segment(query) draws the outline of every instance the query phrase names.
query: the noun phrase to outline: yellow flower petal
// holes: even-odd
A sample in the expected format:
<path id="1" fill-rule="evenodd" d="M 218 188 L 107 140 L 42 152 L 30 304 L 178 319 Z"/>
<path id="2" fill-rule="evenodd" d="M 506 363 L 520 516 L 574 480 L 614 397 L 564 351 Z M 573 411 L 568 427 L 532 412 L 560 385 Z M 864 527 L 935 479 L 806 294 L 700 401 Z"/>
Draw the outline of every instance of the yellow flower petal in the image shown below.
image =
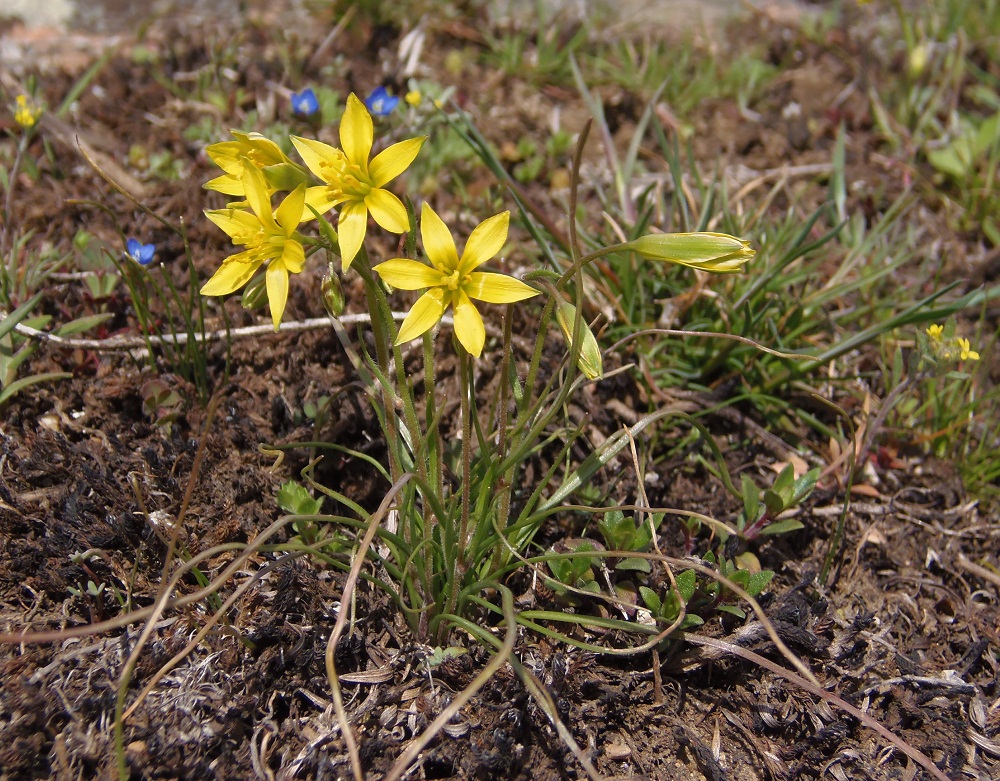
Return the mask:
<path id="1" fill-rule="evenodd" d="M 260 265 L 260 261 L 251 261 L 241 260 L 242 253 L 226 258 L 223 264 L 203 286 L 200 291 L 202 295 L 216 296 L 229 294 L 246 284 L 256 272 Z"/>
<path id="2" fill-rule="evenodd" d="M 359 201 L 347 201 L 341 211 L 337 228 L 342 259 L 342 268 L 345 273 L 362 246 L 366 234 L 368 211 L 364 203 Z"/>
<path id="3" fill-rule="evenodd" d="M 239 159 L 241 148 L 239 142 L 231 141 L 227 141 L 210 145 L 205 149 L 206 153 L 211 160 L 228 174 L 238 177 L 241 174 L 243 166 Z"/>
<path id="4" fill-rule="evenodd" d="M 477 358 L 481 355 L 485 340 L 485 329 L 482 318 L 476 308 L 465 293 L 460 290 L 456 293 L 454 304 L 454 331 L 460 342 L 469 354 Z"/>
<path id="5" fill-rule="evenodd" d="M 373 121 L 363 102 L 352 92 L 347 99 L 347 106 L 341 122 L 340 131 L 341 147 L 350 162 L 361 167 L 364 172 L 368 173 L 368 159 L 370 155 L 373 142 Z"/>
<path id="6" fill-rule="evenodd" d="M 422 206 L 421 219 L 421 234 L 424 251 L 426 255 L 435 268 L 445 273 L 452 273 L 458 267 L 458 256 L 453 238 L 448 228 L 426 201 Z"/>
<path id="7" fill-rule="evenodd" d="M 234 197 L 245 197 L 242 183 L 239 177 L 227 174 L 223 174 L 206 182 L 203 186 L 204 189 L 215 191 Z"/>
<path id="8" fill-rule="evenodd" d="M 401 325 L 395 344 L 402 344 L 420 336 L 435 326 L 441 318 L 445 308 L 444 300 L 445 294 L 444 290 L 440 288 L 433 288 L 422 295 L 413 306 Z"/>
<path id="9" fill-rule="evenodd" d="M 300 273 L 304 267 L 305 259 L 304 249 L 299 241 L 290 239 L 284 243 L 281 257 L 273 263 L 279 263 L 290 273 Z"/>
<path id="10" fill-rule="evenodd" d="M 241 179 L 248 203 L 263 225 L 270 230 L 276 228 L 273 216 L 269 191 L 261 171 L 252 165 L 248 165 L 244 167 Z"/>
<path id="11" fill-rule="evenodd" d="M 377 223 L 386 230 L 397 234 L 406 232 L 409 227 L 409 222 L 405 208 L 397 196 L 386 190 L 377 188 L 370 191 L 363 201 Z"/>
<path id="12" fill-rule="evenodd" d="M 302 220 L 305 211 L 304 206 L 306 189 L 305 185 L 300 185 L 285 198 L 279 206 L 275 215 L 277 222 L 284 231 L 286 236 L 291 236 Z"/>
<path id="13" fill-rule="evenodd" d="M 289 286 L 287 269 L 279 262 L 269 264 L 266 274 L 266 286 L 268 299 L 275 331 L 279 329 L 284 310 L 286 305 Z"/>
<path id="14" fill-rule="evenodd" d="M 382 187 L 387 183 L 401 174 L 413 162 L 427 137 L 419 137 L 406 140 L 392 145 L 381 152 L 371 161 L 369 171 L 373 184 L 377 187 Z"/>
<path id="15" fill-rule="evenodd" d="M 220 210 L 205 210 L 205 214 L 210 220 L 224 231 L 238 244 L 246 243 L 247 239 L 257 233 L 261 228 L 260 221 L 251 213 L 234 209 L 222 209 Z"/>
<path id="16" fill-rule="evenodd" d="M 305 192 L 304 205 L 302 216 L 300 222 L 315 218 L 312 212 L 307 206 L 312 206 L 320 215 L 324 214 L 344 200 L 343 198 L 333 198 L 331 195 L 332 188 L 325 186 L 309 187 Z"/>
<path id="17" fill-rule="evenodd" d="M 289 137 L 294 147 L 310 171 L 321 180 L 326 181 L 324 174 L 324 165 L 336 158 L 336 149 L 331 146 L 316 140 L 303 138 L 294 135 Z"/>
<path id="18" fill-rule="evenodd" d="M 471 298 L 491 303 L 500 304 L 511 303 L 529 298 L 538 294 L 537 290 L 523 282 L 507 275 L 484 272 L 473 272 L 462 285 L 463 292 Z"/>
<path id="19" fill-rule="evenodd" d="M 444 275 L 438 270 L 419 262 L 407 259 L 397 258 L 376 265 L 373 270 L 377 272 L 384 281 L 393 287 L 404 290 L 416 290 L 444 285 Z"/>
<path id="20" fill-rule="evenodd" d="M 507 238 L 510 213 L 505 211 L 486 220 L 476 227 L 468 239 L 459 264 L 460 275 L 464 277 L 480 265 L 486 262 L 499 252 Z"/>

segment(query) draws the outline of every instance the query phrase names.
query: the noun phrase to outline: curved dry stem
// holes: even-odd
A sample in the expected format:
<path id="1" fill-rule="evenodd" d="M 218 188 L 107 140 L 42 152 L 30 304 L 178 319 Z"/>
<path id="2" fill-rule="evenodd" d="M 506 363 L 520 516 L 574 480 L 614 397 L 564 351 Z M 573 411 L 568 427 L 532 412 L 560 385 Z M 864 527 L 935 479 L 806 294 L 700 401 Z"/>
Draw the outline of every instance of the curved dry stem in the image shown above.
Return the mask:
<path id="1" fill-rule="evenodd" d="M 289 515 L 281 518 L 274 522 L 250 543 L 228 543 L 216 546 L 200 553 L 179 567 L 168 583 L 167 591 L 173 591 L 181 579 L 200 564 L 223 553 L 238 551 L 243 551 L 220 575 L 202 589 L 166 602 L 166 610 L 183 607 L 201 600 L 213 594 L 240 568 L 247 558 L 259 549 L 278 531 L 288 524 L 298 520 L 299 516 Z M 36 632 L 0 633 L 0 643 L 11 644 L 36 644 L 62 641 L 67 639 L 97 635 L 149 619 L 158 607 L 154 604 L 102 622 L 67 629 Z"/>
<path id="2" fill-rule="evenodd" d="M 153 676 L 134 701 L 124 713 L 122 717 L 123 722 L 128 719 L 160 681 L 167 674 L 194 650 L 211 629 L 216 625 L 224 613 L 252 586 L 257 583 L 265 576 L 279 566 L 304 555 L 309 551 L 294 551 L 261 567 L 254 575 L 241 585 L 231 594 L 185 647 L 161 667 Z M 245 557 L 240 558 L 245 561 Z"/>
<path id="3" fill-rule="evenodd" d="M 822 699 L 852 716 L 884 738 L 940 781 L 951 781 L 948 777 L 924 754 L 890 731 L 875 719 L 834 694 L 823 689 L 818 683 L 808 680 L 749 650 L 721 640 L 682 632 L 683 639 L 693 644 L 716 649 L 724 653 L 729 653 L 764 668 Z"/>
<path id="4" fill-rule="evenodd" d="M 9 644 L 36 644 L 57 642 L 72 638 L 98 635 L 136 623 L 147 620 L 154 612 L 156 605 L 151 605 L 102 622 L 64 629 L 35 632 L 7 633 L 0 633 L 0 643 Z M 242 550 L 247 547 L 245 543 L 228 543 L 210 548 L 194 557 L 179 568 L 171 579 L 169 586 L 171 592 L 180 580 L 199 564 L 220 554 L 236 550 Z M 184 606 L 201 600 L 217 591 L 221 585 L 232 573 L 230 564 L 223 576 L 218 577 L 205 587 L 182 597 L 167 601 L 166 608 L 171 609 Z M 238 561 L 243 562 L 242 556 Z"/>
<path id="5" fill-rule="evenodd" d="M 513 607 L 513 594 L 507 589 L 502 589 L 502 608 L 507 624 L 507 629 L 502 647 L 471 683 L 456 696 L 419 737 L 409 743 L 406 749 L 397 759 L 386 775 L 383 781 L 398 781 L 411 765 L 418 758 L 420 753 L 461 709 L 492 677 L 504 664 L 511 660 L 515 641 L 517 636 L 517 622 Z"/>
<path id="6" fill-rule="evenodd" d="M 529 692 L 549 718 L 561 738 L 583 767 L 592 781 L 602 781 L 602 777 L 575 740 L 569 730 L 558 716 L 558 709 L 549 691 L 533 673 L 519 664 L 515 664 L 515 668 Z"/>
<path id="7" fill-rule="evenodd" d="M 692 337 L 709 337 L 732 340 L 746 344 L 766 353 L 778 357 L 793 360 L 815 360 L 815 356 L 802 354 L 782 352 L 766 346 L 749 338 L 730 333 L 706 331 L 696 331 L 676 329 L 652 328 L 654 329 L 646 329 L 627 335 L 613 344 L 604 351 L 605 354 L 612 354 L 620 347 L 628 342 L 645 335 L 658 335 Z"/>
<path id="8" fill-rule="evenodd" d="M 383 499 L 375 513 L 370 516 L 367 530 L 359 546 L 343 589 L 340 608 L 335 625 L 328 640 L 325 655 L 326 670 L 331 687 L 333 702 L 338 721 L 350 759 L 353 775 L 357 781 L 363 781 L 363 774 L 356 742 L 344 706 L 334 659 L 336 646 L 343 632 L 346 623 L 348 612 L 347 606 L 351 600 L 369 549 L 372 544 L 382 519 L 388 511 L 397 494 L 414 475 L 406 472 L 395 482 Z"/>

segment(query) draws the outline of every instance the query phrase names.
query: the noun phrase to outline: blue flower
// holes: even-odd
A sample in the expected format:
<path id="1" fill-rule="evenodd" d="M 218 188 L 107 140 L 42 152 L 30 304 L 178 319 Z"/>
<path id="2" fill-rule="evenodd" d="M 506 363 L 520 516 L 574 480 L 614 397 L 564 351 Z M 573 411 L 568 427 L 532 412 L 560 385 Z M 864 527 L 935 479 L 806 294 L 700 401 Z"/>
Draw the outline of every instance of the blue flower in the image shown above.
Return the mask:
<path id="1" fill-rule="evenodd" d="M 292 93 L 291 102 L 293 112 L 297 115 L 305 117 L 309 117 L 315 114 L 319 109 L 319 103 L 317 97 L 312 88 L 307 88 L 297 93 Z"/>
<path id="2" fill-rule="evenodd" d="M 130 237 L 127 241 L 127 256 L 136 262 L 143 266 L 149 265 L 153 260 L 156 249 L 155 244 L 143 244 L 138 240 Z"/>
<path id="3" fill-rule="evenodd" d="M 399 97 L 390 95 L 384 86 L 379 86 L 371 93 L 365 101 L 365 105 L 373 116 L 383 117 L 387 116 L 393 112 L 399 103 Z"/>

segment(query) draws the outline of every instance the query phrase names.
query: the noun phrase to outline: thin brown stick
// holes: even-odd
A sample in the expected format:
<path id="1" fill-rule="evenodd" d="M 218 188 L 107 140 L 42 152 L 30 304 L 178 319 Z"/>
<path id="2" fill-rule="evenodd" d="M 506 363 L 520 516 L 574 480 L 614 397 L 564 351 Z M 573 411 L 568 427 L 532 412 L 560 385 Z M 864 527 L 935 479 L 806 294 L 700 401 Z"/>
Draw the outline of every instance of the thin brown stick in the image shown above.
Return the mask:
<path id="1" fill-rule="evenodd" d="M 88 339 L 64 337 L 18 324 L 14 328 L 19 334 L 28 338 L 66 348 L 100 351 L 121 351 L 146 349 L 148 344 L 177 346 L 188 344 L 189 333 L 183 332 L 171 335 L 151 335 L 147 337 L 114 337 L 107 339 Z M 199 343 L 219 341 L 227 337 L 236 338 L 267 335 L 276 333 L 271 323 L 232 329 L 193 334 L 194 342 Z M 279 332 L 293 332 L 330 327 L 331 321 L 328 316 L 297 321 L 285 321 L 280 324 Z M 371 315 L 367 313 L 342 315 L 338 320 L 343 324 L 367 323 L 371 321 Z M 403 321 L 407 312 L 391 312 L 394 319 Z M 453 320 L 450 315 L 442 317 L 442 324 L 453 325 Z"/>

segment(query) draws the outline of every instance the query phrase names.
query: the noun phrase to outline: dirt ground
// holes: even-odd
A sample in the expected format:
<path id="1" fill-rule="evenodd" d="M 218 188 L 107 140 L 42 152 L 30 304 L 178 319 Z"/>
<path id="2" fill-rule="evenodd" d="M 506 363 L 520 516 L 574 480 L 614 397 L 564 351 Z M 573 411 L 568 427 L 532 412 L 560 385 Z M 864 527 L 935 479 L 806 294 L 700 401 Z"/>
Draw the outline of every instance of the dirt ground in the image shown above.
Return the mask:
<path id="1" fill-rule="evenodd" d="M 225 384 L 226 344 L 213 344 L 207 370 L 222 399 L 210 427 L 195 388 L 176 375 L 164 378 L 183 400 L 172 426 L 157 425 L 143 404 L 153 374 L 122 351 L 41 346 L 26 371 L 69 371 L 73 378 L 20 393 L 3 408 L 0 423 L 0 632 L 61 630 L 113 619 L 124 612 L 112 592 L 132 590 L 134 609 L 153 603 L 163 562 L 165 530 L 186 506 L 182 543 L 191 555 L 228 542 L 248 542 L 280 515 L 274 490 L 305 467 L 313 451 L 291 448 L 280 465 L 258 445 L 327 440 L 385 457 L 371 410 L 332 331 L 319 329 L 234 340 Z M 998 556 L 1000 527 L 995 509 L 968 496 L 951 465 L 915 453 L 872 460 L 870 489 L 852 498 L 834 573 L 823 587 L 816 580 L 845 507 L 842 486 L 822 483 L 800 513 L 805 529 L 761 544 L 760 562 L 778 573 L 762 603 L 784 641 L 805 660 L 823 687 L 872 717 L 929 759 L 950 779 L 1000 779 L 1000 587 L 971 562 Z M 624 660 L 578 652 L 524 632 L 515 653 L 545 683 L 578 744 L 607 779 L 930 779 L 932 775 L 853 716 L 744 658 L 682 643 Z M 351 769 L 330 698 L 323 651 L 340 606 L 343 575 L 302 557 L 273 569 L 234 603 L 223 628 L 212 631 L 140 704 L 125 722 L 126 753 L 132 779 L 347 779 Z M 117 248 L 122 234 L 156 242 L 160 259 L 183 258 L 180 239 L 108 186 L 82 158 L 75 136 L 120 167 L 148 209 L 186 227 L 203 280 L 229 251 L 225 238 L 201 213 L 216 202 L 200 186 L 214 173 L 200 143 L 182 133 L 202 115 L 225 109 L 182 102 L 161 83 L 130 37 L 60 36 L 3 26 L 6 79 L 38 75 L 49 105 L 56 105 L 110 41 L 110 57 L 62 124 L 49 124 L 37 180 L 24 177 L 11 222 L 62 249 L 81 228 Z M 51 643 L 0 645 L 0 780 L 113 778 L 113 724 L 119 675 L 143 625 L 139 623 Z M 753 106 L 760 119 L 750 123 L 735 105 L 704 105 L 694 112 L 698 159 L 756 172 L 828 162 L 838 123 L 850 127 L 850 180 L 900 191 L 906 174 L 879 156 L 864 95 L 841 96 L 857 76 L 858 42 L 840 39 L 823 46 L 796 36 L 794 28 L 760 15 L 749 22 L 780 58 L 798 47 L 798 63 Z M 380 778 L 404 748 L 490 658 L 481 648 L 429 671 L 428 654 L 382 595 L 362 588 L 356 628 L 337 650 L 347 707 L 369 778 Z M 413 778 L 572 779 L 586 775 L 512 671 L 504 668 L 461 712 L 461 717 L 426 750 Z M 162 19 L 144 32 L 143 44 L 177 80 L 204 68 L 223 41 L 239 49 L 239 87 L 265 111 L 283 67 L 267 30 L 280 18 L 302 51 L 314 51 L 330 28 L 257 9 L 244 19 Z M 561 88 L 535 90 L 479 64 L 447 77 L 446 51 L 481 44 L 468 24 L 453 20 L 430 27 L 423 68 L 456 83 L 460 100 L 499 147 L 507 127 L 546 128 L 557 108 L 565 128 L 576 131 L 586 113 L 575 93 Z M 395 64 L 401 30 L 361 24 L 339 38 L 338 90 L 364 93 L 385 78 L 378 61 Z M 705 469 L 666 462 L 648 487 L 650 503 L 731 518 L 739 510 Z M 138 335 L 125 286 L 99 301 L 69 274 L 48 290 L 42 308 L 60 321 L 105 310 L 114 313 L 95 338 Z M 204 600 L 169 610 L 156 625 L 132 679 L 135 694 L 194 636 L 214 608 Z M 733 465 L 777 459 L 747 409 L 705 420 Z M 605 437 L 621 428 L 620 405 L 643 411 L 650 403 L 637 378 L 601 384 L 582 402 Z M 376 506 L 384 489 L 363 464 L 328 455 L 315 475 L 365 506 Z M 699 630 L 787 666 L 758 623 L 714 620 Z M 167 150 L 187 171 L 179 181 L 162 181 L 138 165 L 130 149 Z M 322 317 L 322 306 L 308 292 L 321 278 L 316 269 L 292 286 L 288 320 Z M 332 391 L 342 392 L 330 418 L 318 432 L 301 410 Z M 642 102 L 624 99 L 613 107 L 622 138 L 637 121 Z M 594 479 L 628 494 L 628 463 Z M 274 559 L 261 552 L 234 576 L 234 588 Z M 232 300 L 227 309 L 234 327 L 260 322 Z M 954 273 L 969 273 L 970 257 L 952 236 Z M 680 533 L 667 531 L 660 542 L 665 551 L 680 551 Z M 181 288 L 188 283 L 182 263 L 164 264 Z M 545 184 L 530 190 L 539 202 L 556 204 Z M 851 208 L 864 208 L 865 187 L 858 186 Z M 608 636 L 593 640 L 611 647 L 631 640 Z M 308 65 L 302 82 L 320 77 L 316 62 Z M 188 577 L 177 593 L 192 593 L 199 585 Z M 530 598 L 545 606 L 553 595 L 539 592 Z"/>

